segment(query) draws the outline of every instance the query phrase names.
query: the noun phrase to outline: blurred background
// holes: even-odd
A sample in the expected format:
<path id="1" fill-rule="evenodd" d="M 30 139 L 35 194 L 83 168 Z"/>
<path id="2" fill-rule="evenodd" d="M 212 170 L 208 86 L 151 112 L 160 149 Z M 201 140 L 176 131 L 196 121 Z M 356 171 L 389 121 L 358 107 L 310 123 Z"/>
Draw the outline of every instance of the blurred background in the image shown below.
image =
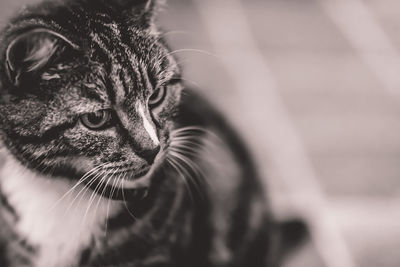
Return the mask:
<path id="1" fill-rule="evenodd" d="M 184 69 L 187 84 L 203 92 L 227 117 L 237 128 L 253 151 L 267 188 L 276 218 L 302 217 L 310 224 L 311 240 L 285 262 L 287 267 L 400 267 L 400 140 L 399 136 L 400 110 L 400 2 L 396 0 L 168 0 L 168 4 L 159 20 L 173 49 Z M 0 0 L 0 22 L 3 26 L 12 13 L 24 3 L 32 3 L 38 0 Z"/>

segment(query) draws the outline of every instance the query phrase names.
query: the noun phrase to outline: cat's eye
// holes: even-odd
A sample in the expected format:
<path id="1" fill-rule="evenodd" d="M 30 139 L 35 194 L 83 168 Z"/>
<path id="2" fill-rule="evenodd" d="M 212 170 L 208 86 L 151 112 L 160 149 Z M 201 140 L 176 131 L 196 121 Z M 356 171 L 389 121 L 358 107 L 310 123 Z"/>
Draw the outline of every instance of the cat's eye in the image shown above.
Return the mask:
<path id="1" fill-rule="evenodd" d="M 148 100 L 148 104 L 150 108 L 153 108 L 161 104 L 164 100 L 166 95 L 166 91 L 167 91 L 165 86 L 160 86 L 162 87 L 157 88 L 149 98 Z"/>
<path id="2" fill-rule="evenodd" d="M 89 113 L 82 115 L 80 119 L 83 125 L 88 128 L 94 130 L 99 129 L 105 127 L 110 120 L 111 118 L 111 111 L 109 110 L 100 110 L 95 112 Z"/>

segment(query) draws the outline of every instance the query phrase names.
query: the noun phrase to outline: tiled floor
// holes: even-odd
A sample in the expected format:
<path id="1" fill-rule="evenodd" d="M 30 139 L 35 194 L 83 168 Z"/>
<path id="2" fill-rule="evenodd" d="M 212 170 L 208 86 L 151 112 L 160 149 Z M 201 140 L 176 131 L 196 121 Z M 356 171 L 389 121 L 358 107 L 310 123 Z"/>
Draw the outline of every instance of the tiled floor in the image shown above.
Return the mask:
<path id="1" fill-rule="evenodd" d="M 350 255 L 356 266 L 377 267 L 400 267 L 400 256 L 397 252 L 400 246 L 400 178 L 400 142 L 399 133 L 400 111 L 400 98 L 385 89 L 385 82 L 362 56 L 372 54 L 377 57 L 400 60 L 396 57 L 388 57 L 388 51 L 366 51 L 362 54 L 345 32 L 347 25 L 339 26 L 341 13 L 335 13 L 337 5 L 344 6 L 354 4 L 361 5 L 371 12 L 373 21 L 364 24 L 380 28 L 388 37 L 395 50 L 400 49 L 400 2 L 396 0 L 278 0 L 168 0 L 169 4 L 160 20 L 174 49 L 200 49 L 208 52 L 183 51 L 179 53 L 189 83 L 198 84 L 200 88 L 229 118 L 239 129 L 253 149 L 263 174 L 269 177 L 268 183 L 273 200 L 290 210 L 291 206 L 300 211 L 311 211 L 299 207 L 305 196 L 318 203 L 312 203 L 319 209 L 314 220 L 331 218 L 331 223 L 319 225 L 335 232 L 332 236 L 323 236 L 316 234 L 315 239 L 298 255 L 289 262 L 288 266 L 305 267 L 320 266 L 345 267 L 350 262 L 330 259 L 325 255 L 333 245 L 332 255 Z M 0 0 L 0 22 L 4 21 L 13 8 L 28 0 Z M 372 32 L 367 28 L 362 28 L 367 37 Z M 396 66 L 395 62 L 388 62 L 389 66 Z M 377 46 L 383 40 L 377 40 Z"/>

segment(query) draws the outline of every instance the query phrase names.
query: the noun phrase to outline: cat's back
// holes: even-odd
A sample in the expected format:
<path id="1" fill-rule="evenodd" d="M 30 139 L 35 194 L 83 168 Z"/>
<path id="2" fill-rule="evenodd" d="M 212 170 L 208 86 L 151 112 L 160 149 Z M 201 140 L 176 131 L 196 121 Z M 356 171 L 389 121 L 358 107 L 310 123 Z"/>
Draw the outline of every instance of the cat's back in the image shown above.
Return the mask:
<path id="1" fill-rule="evenodd" d="M 206 130 L 199 130 L 203 141 L 201 151 L 197 158 L 199 166 L 203 170 L 202 179 L 205 179 L 200 184 L 209 196 L 207 209 L 209 213 L 200 213 L 208 218 L 211 233 L 209 242 L 210 246 L 202 249 L 208 250 L 210 262 L 216 266 L 222 266 L 234 262 L 240 266 L 245 263 L 254 266 L 265 266 L 270 243 L 274 236 L 274 227 L 267 200 L 267 196 L 250 153 L 239 135 L 231 126 L 224 116 L 203 96 L 188 88 L 183 95 L 179 111 L 179 122 L 185 127 L 192 127 Z M 200 235 L 206 235 L 206 229 L 199 229 Z M 202 199 L 200 194 L 199 200 L 201 204 Z"/>

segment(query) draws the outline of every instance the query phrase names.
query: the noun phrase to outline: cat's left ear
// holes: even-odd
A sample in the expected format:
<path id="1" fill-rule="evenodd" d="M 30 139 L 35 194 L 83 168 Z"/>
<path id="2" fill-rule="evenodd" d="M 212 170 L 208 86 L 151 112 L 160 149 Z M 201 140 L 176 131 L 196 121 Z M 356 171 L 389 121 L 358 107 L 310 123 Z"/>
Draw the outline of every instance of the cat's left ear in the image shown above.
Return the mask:
<path id="1" fill-rule="evenodd" d="M 17 35 L 12 38 L 6 50 L 5 59 L 6 69 L 9 79 L 15 86 L 19 86 L 23 80 L 29 76 L 32 76 L 43 69 L 47 65 L 57 57 L 61 57 L 62 53 L 64 53 L 67 47 L 77 48 L 76 46 L 65 37 L 58 33 L 48 29 L 38 28 Z"/>

